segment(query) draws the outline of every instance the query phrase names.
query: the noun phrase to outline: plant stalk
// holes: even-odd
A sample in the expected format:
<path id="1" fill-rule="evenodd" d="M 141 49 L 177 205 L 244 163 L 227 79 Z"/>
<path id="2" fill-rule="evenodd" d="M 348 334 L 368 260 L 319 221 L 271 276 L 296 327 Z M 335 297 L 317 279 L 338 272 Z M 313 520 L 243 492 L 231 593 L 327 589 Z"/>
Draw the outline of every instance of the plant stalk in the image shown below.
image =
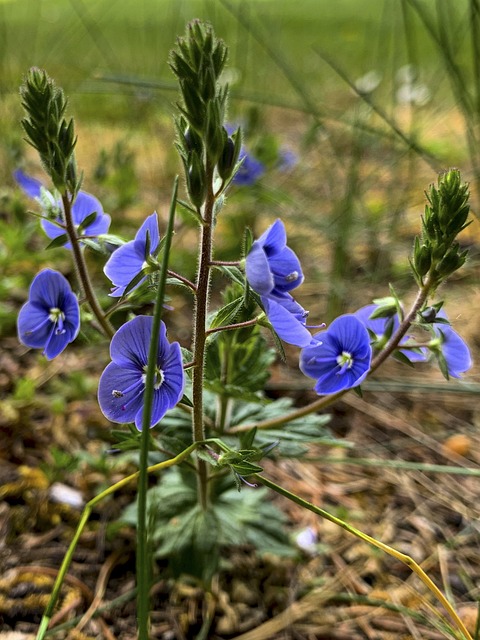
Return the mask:
<path id="1" fill-rule="evenodd" d="M 172 238 L 178 185 L 178 175 L 174 183 L 166 234 L 162 265 L 155 303 L 145 385 L 141 440 L 140 445 L 140 462 L 138 488 L 137 557 L 136 565 L 137 581 L 137 606 L 138 636 L 139 640 L 149 640 L 149 606 L 150 572 L 151 565 L 148 551 L 147 508 L 147 489 L 149 441 L 150 437 L 150 428 L 156 371 L 159 339 L 170 250 Z"/>
<path id="2" fill-rule="evenodd" d="M 82 294 L 86 299 L 91 309 L 107 337 L 112 338 L 115 331 L 100 305 L 93 289 L 84 256 L 73 220 L 71 203 L 67 194 L 63 194 L 62 198 L 65 220 L 65 229 L 72 247 L 75 268 Z"/>
<path id="3" fill-rule="evenodd" d="M 213 240 L 213 214 L 215 202 L 215 197 L 212 186 L 213 178 L 213 168 L 207 168 L 206 176 L 208 190 L 204 208 L 200 242 L 196 288 L 196 292 L 193 325 L 193 357 L 194 365 L 192 375 L 192 400 L 193 404 L 192 421 L 192 435 L 194 443 L 205 439 L 203 399 L 204 368 L 206 340 L 206 325 L 208 309 Z M 198 459 L 197 465 L 198 501 L 205 511 L 208 506 L 208 469 L 207 464 L 203 459 Z"/>
<path id="4" fill-rule="evenodd" d="M 462 640 L 472 640 L 471 636 L 464 624 L 446 597 L 419 565 L 409 556 L 400 552 L 350 525 L 337 517 L 305 500 L 260 475 L 253 475 L 253 479 L 283 496 L 302 507 L 335 524 L 360 539 L 383 551 L 409 567 L 420 579 L 423 583 L 443 606 L 448 613 L 460 632 Z"/>

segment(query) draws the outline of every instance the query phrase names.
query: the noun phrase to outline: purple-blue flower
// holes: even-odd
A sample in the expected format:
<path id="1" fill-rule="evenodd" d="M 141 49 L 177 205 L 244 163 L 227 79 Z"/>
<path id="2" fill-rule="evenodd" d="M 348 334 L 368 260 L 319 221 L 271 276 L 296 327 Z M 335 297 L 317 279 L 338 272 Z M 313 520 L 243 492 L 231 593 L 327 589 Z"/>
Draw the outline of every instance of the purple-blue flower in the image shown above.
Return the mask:
<path id="1" fill-rule="evenodd" d="M 435 354 L 442 359 L 446 369 L 447 377 L 461 378 L 463 373 L 470 369 L 473 363 L 469 349 L 467 345 L 464 341 L 454 330 L 449 324 L 432 324 L 433 330 L 437 337 L 428 344 Z M 436 316 L 446 320 L 447 316 L 442 309 Z"/>
<path id="2" fill-rule="evenodd" d="M 147 267 L 147 260 L 150 256 L 154 256 L 159 246 L 160 238 L 157 213 L 155 212 L 144 221 L 133 240 L 117 248 L 104 266 L 104 272 L 114 285 L 110 294 L 113 297 L 120 297 L 124 294 L 129 283 Z M 137 288 L 146 279 L 146 275 L 135 284 L 131 290 Z M 149 239 L 149 246 L 147 246 L 147 235 Z"/>
<path id="3" fill-rule="evenodd" d="M 299 260 L 295 253 L 286 244 L 286 231 L 282 221 L 278 218 L 253 244 L 245 260 L 245 270 L 247 279 L 252 289 L 260 295 L 261 301 L 270 322 L 278 335 L 286 342 L 302 347 L 311 343 L 311 335 L 306 327 L 307 312 L 294 300 L 289 291 L 299 286 L 303 281 L 303 274 Z"/>
<path id="4" fill-rule="evenodd" d="M 293 250 L 286 246 L 286 231 L 282 221 L 278 218 L 253 244 L 246 258 L 245 269 L 247 280 L 254 291 L 263 296 L 268 295 L 281 296 L 302 284 L 304 278 L 299 260 Z"/>
<path id="5" fill-rule="evenodd" d="M 29 300 L 24 304 L 19 313 L 17 325 L 19 339 L 24 345 L 34 348 L 43 348 L 43 353 L 50 361 L 62 352 L 68 344 L 76 338 L 80 327 L 80 314 L 78 300 L 64 276 L 58 272 L 50 269 L 44 269 L 34 279 L 30 287 Z"/>
<path id="6" fill-rule="evenodd" d="M 364 325 L 370 332 L 376 336 L 375 341 L 382 347 L 386 344 L 388 336 L 385 335 L 388 323 L 392 322 L 392 332 L 388 335 L 393 335 L 399 326 L 399 321 L 398 316 L 373 318 L 370 317 L 379 305 L 371 304 L 358 309 L 354 314 Z M 417 350 L 405 348 L 399 350 L 412 362 L 425 362 L 428 356 L 428 350 L 422 347 Z M 406 343 L 410 340 L 410 336 L 404 336 L 400 342 L 399 346 Z"/>
<path id="7" fill-rule="evenodd" d="M 303 349 L 300 356 L 300 369 L 305 375 L 317 379 L 314 389 L 320 395 L 333 394 L 359 385 L 366 377 L 370 368 L 371 356 L 370 338 L 367 330 L 361 321 L 351 314 L 347 314 L 336 318 L 325 331 L 319 333 L 314 336 L 315 343 Z"/>
<path id="8" fill-rule="evenodd" d="M 72 206 L 72 216 L 74 224 L 80 230 L 81 235 L 96 236 L 107 233 L 110 225 L 111 219 L 109 215 L 104 213 L 101 203 L 93 195 L 80 190 Z M 14 178 L 26 195 L 38 201 L 42 207 L 45 215 L 56 209 L 61 213 L 62 203 L 60 199 L 56 200 L 54 196 L 44 188 L 40 181 L 25 174 L 20 169 L 14 172 Z M 65 234 L 65 229 L 43 218 L 41 224 L 48 238 L 54 239 Z M 97 214 L 94 220 L 84 228 L 82 224 L 88 216 L 95 212 Z M 59 214 L 56 221 L 64 226 L 63 214 Z M 67 241 L 63 246 L 71 250 L 71 244 Z"/>
<path id="9" fill-rule="evenodd" d="M 246 152 L 242 146 L 239 157 L 239 160 L 243 160 L 241 165 L 233 178 L 233 183 L 239 186 L 250 186 L 256 183 L 262 176 L 265 172 L 265 165 L 260 161 Z"/>
<path id="10" fill-rule="evenodd" d="M 143 406 L 148 357 L 153 321 L 152 316 L 138 316 L 122 326 L 116 333 L 111 341 L 110 352 L 112 361 L 106 368 L 100 378 L 98 394 L 99 405 L 106 418 L 114 422 L 123 423 L 134 422 L 138 430 L 142 429 Z M 166 327 L 162 321 L 161 326 L 157 356 L 156 375 L 150 427 L 156 425 L 168 410 L 174 407 L 182 399 L 185 381 L 180 347 L 177 342 L 169 343 L 166 336 Z"/>
<path id="11" fill-rule="evenodd" d="M 295 346 L 304 347 L 308 345 L 312 342 L 312 337 L 306 326 L 306 320 L 308 312 L 287 293 L 280 296 L 261 296 L 262 304 L 269 321 L 280 338 L 284 341 Z"/>

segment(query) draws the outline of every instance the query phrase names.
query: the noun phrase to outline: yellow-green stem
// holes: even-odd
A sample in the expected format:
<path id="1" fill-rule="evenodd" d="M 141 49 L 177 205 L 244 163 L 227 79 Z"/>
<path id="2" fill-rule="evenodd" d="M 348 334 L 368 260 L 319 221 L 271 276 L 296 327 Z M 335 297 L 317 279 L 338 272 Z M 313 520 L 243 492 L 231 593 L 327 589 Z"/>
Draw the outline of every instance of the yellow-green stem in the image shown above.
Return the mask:
<path id="1" fill-rule="evenodd" d="M 301 498 L 295 494 L 283 488 L 261 475 L 253 475 L 253 480 L 258 482 L 269 488 L 304 508 L 335 524 L 360 539 L 368 543 L 400 561 L 411 569 L 420 579 L 423 583 L 434 595 L 443 606 L 450 616 L 461 633 L 462 640 L 472 640 L 472 637 L 461 620 L 453 607 L 442 592 L 414 560 L 410 556 L 406 555 L 366 534 L 326 511 Z"/>

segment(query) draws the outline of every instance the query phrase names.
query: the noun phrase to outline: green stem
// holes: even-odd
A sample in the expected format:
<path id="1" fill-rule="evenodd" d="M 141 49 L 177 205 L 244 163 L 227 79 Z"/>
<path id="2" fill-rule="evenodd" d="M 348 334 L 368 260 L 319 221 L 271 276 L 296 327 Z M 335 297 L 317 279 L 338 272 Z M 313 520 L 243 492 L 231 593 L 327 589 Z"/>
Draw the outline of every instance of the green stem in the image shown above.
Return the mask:
<path id="1" fill-rule="evenodd" d="M 463 639 L 473 640 L 461 619 L 445 596 L 430 578 L 410 556 L 406 555 L 366 534 L 326 511 L 301 498 L 295 494 L 274 483 L 263 476 L 254 474 L 253 479 L 283 496 L 300 506 L 333 523 L 360 539 L 381 550 L 404 564 L 412 570 L 441 603 L 452 619 L 460 632 Z"/>
<path id="2" fill-rule="evenodd" d="M 137 471 L 112 485 L 96 496 L 86 504 L 83 511 L 74 536 L 64 557 L 51 594 L 37 634 L 36 640 L 43 640 L 55 607 L 65 576 L 67 573 L 76 547 L 85 526 L 94 507 L 105 498 L 113 494 L 140 476 L 140 471 Z M 177 465 L 184 461 L 201 443 L 194 443 L 173 458 L 164 461 L 151 466 L 146 469 L 146 473 L 149 474 Z"/>
<path id="3" fill-rule="evenodd" d="M 70 242 L 72 246 L 72 250 L 77 277 L 81 288 L 82 294 L 86 299 L 92 311 L 97 319 L 105 334 L 110 338 L 114 336 L 115 331 L 105 314 L 98 301 L 91 282 L 83 253 L 73 219 L 71 203 L 67 193 L 62 198 L 65 220 L 65 228 Z"/>
<path id="4" fill-rule="evenodd" d="M 147 513 L 147 492 L 148 460 L 151 418 L 156 374 L 158 347 L 170 250 L 172 238 L 178 185 L 178 175 L 174 182 L 161 269 L 154 309 L 151 338 L 149 348 L 148 362 L 145 385 L 140 452 L 140 464 L 138 490 L 137 559 L 136 565 L 137 583 L 138 592 L 137 600 L 138 640 L 148 640 L 149 634 L 149 611 L 150 567 L 148 548 Z"/>
<path id="5" fill-rule="evenodd" d="M 196 288 L 196 292 L 193 326 L 193 359 L 195 363 L 192 374 L 192 400 L 193 404 L 192 425 L 192 433 L 193 441 L 197 442 L 205 439 L 203 403 L 203 386 L 206 337 L 206 325 L 208 310 L 208 303 L 210 283 L 210 268 L 212 257 L 213 233 L 213 214 L 215 202 L 215 197 L 212 187 L 213 170 L 209 169 L 207 173 L 208 192 L 204 207 L 203 223 L 201 227 L 201 233 Z M 200 459 L 197 464 L 198 476 L 198 495 L 199 503 L 205 510 L 208 505 L 208 470 L 206 462 Z"/>

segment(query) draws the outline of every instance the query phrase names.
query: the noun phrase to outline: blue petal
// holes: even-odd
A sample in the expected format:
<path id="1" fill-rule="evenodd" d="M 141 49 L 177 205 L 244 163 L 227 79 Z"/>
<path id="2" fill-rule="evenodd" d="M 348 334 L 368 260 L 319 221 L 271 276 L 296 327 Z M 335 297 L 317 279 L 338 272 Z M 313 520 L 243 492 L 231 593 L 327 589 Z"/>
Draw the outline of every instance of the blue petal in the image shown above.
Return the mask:
<path id="1" fill-rule="evenodd" d="M 285 247 L 274 255 L 268 257 L 269 266 L 274 276 L 275 288 L 281 291 L 287 292 L 301 285 L 304 279 L 299 259 L 290 247 Z"/>
<path id="2" fill-rule="evenodd" d="M 144 262 L 143 255 L 138 253 L 134 240 L 123 245 L 116 249 L 107 262 L 104 267 L 104 273 L 112 282 L 116 288 L 111 292 L 110 296 L 117 297 L 123 295 L 125 288 L 142 269 Z M 139 282 L 134 289 L 140 286 L 141 282 Z"/>
<path id="3" fill-rule="evenodd" d="M 247 279 L 252 289 L 261 295 L 266 295 L 272 291 L 274 287 L 274 279 L 269 267 L 267 257 L 259 241 L 253 243 L 249 253 L 246 258 L 245 265 L 245 271 Z"/>
<path id="4" fill-rule="evenodd" d="M 185 378 L 181 350 L 179 344 L 176 342 L 169 345 L 168 353 L 166 359 L 163 359 L 159 364 L 164 373 L 164 382 L 159 390 L 167 396 L 167 409 L 173 408 L 181 399 L 183 395 L 185 383 Z"/>
<path id="5" fill-rule="evenodd" d="M 97 214 L 97 219 L 104 214 L 102 205 L 94 196 L 81 190 L 76 197 L 72 207 L 72 216 L 74 224 L 78 226 L 91 214 L 95 211 Z"/>
<path id="6" fill-rule="evenodd" d="M 141 373 L 138 369 L 134 370 L 125 368 L 112 361 L 105 369 L 100 378 L 98 392 L 98 400 L 101 409 L 106 418 L 114 422 L 123 423 L 134 422 L 137 414 L 141 409 L 143 402 L 143 394 L 137 391 L 143 389 L 143 384 L 141 380 Z M 116 396 L 115 391 L 121 392 L 138 382 L 140 384 L 130 392 L 121 397 Z"/>
<path id="7" fill-rule="evenodd" d="M 29 197 L 34 198 L 39 198 L 41 194 L 42 183 L 38 180 L 25 174 L 22 170 L 16 170 L 13 174 L 14 178 L 19 185 L 22 189 Z"/>
<path id="8" fill-rule="evenodd" d="M 240 159 L 244 158 L 242 163 L 235 175 L 232 182 L 238 186 L 252 186 L 265 172 L 265 165 L 254 157 L 242 150 L 240 154 Z"/>
<path id="9" fill-rule="evenodd" d="M 260 237 L 258 240 L 259 244 L 265 248 L 267 255 L 281 251 L 286 245 L 286 231 L 283 222 L 278 218 Z"/>
<path id="10" fill-rule="evenodd" d="M 65 277 L 60 273 L 51 269 L 44 269 L 36 275 L 30 287 L 29 298 L 31 302 L 44 307 L 48 310 L 52 308 L 58 308 L 62 309 L 62 302 L 66 296 L 71 295 L 71 289 L 69 284 Z"/>
<path id="11" fill-rule="evenodd" d="M 342 351 L 346 351 L 351 354 L 354 358 L 365 358 L 371 351 L 369 334 L 364 325 L 352 314 L 346 314 L 335 319 L 330 325 L 327 332 L 338 341 L 342 348 L 338 355 L 340 355 Z"/>
<path id="12" fill-rule="evenodd" d="M 301 320 L 296 316 L 301 316 L 300 310 L 305 313 L 302 307 L 292 299 L 285 300 L 264 296 L 262 296 L 261 300 L 268 318 L 278 336 L 287 343 L 301 347 L 305 347 L 311 343 L 312 337 L 305 325 L 305 321 L 306 313 Z"/>
<path id="13" fill-rule="evenodd" d="M 159 246 L 160 238 L 158 223 L 158 217 L 156 212 L 148 217 L 141 226 L 136 235 L 134 240 L 135 248 L 138 254 L 142 256 L 143 261 L 145 258 L 145 253 L 147 232 L 148 230 L 150 241 L 150 255 L 153 255 Z"/>
<path id="14" fill-rule="evenodd" d="M 33 348 L 43 348 L 48 338 L 52 327 L 52 323 L 49 318 L 49 312 L 42 306 L 28 302 L 21 307 L 17 321 L 17 329 L 20 342 L 26 346 Z"/>
<path id="15" fill-rule="evenodd" d="M 113 362 L 122 367 L 144 373 L 144 368 L 148 362 L 148 357 L 153 318 L 150 316 L 143 316 L 142 315 L 134 318 L 120 327 L 112 339 L 110 347 L 110 354 Z"/>
<path id="16" fill-rule="evenodd" d="M 444 341 L 441 346 L 442 352 L 446 362 L 449 375 L 456 378 L 460 378 L 462 374 L 472 367 L 473 364 L 468 346 L 463 340 L 452 328 L 447 325 L 441 325 L 439 330 L 441 331 L 444 337 Z"/>
<path id="17" fill-rule="evenodd" d="M 318 394 L 325 395 L 345 390 L 359 385 L 366 377 L 370 368 L 371 356 L 371 350 L 368 333 L 365 327 L 355 316 L 347 314 L 339 317 L 334 320 L 326 331 L 318 333 L 314 338 L 314 342 L 302 351 L 300 357 L 300 369 L 307 375 L 318 380 L 314 388 Z M 345 369 L 340 366 L 337 359 L 345 352 L 351 356 L 352 362 L 351 367 Z"/>

